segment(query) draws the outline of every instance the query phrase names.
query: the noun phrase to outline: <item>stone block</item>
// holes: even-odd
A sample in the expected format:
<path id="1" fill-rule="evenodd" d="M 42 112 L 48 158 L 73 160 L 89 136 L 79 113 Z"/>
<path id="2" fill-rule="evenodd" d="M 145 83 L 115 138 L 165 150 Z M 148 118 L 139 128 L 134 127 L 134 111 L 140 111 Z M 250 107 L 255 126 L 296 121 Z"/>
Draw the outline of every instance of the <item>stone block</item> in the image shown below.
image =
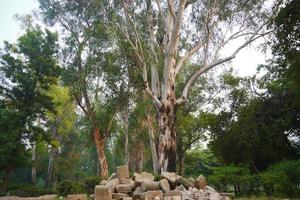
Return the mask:
<path id="1" fill-rule="evenodd" d="M 67 195 L 67 200 L 87 200 L 87 195 L 85 194 L 70 194 L 72 195 Z"/>
<path id="2" fill-rule="evenodd" d="M 111 200 L 112 198 L 112 191 L 111 187 L 102 185 L 97 185 L 95 188 L 94 196 L 94 200 Z"/>

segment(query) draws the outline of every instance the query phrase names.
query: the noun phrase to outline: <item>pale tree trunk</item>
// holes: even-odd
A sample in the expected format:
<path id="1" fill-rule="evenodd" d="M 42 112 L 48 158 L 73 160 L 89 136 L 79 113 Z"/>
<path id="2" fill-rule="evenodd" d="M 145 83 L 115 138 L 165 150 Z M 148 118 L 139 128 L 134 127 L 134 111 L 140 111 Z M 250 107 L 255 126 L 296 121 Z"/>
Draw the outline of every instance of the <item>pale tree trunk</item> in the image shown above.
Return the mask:
<path id="1" fill-rule="evenodd" d="M 94 137 L 95 144 L 96 146 L 98 158 L 100 165 L 100 174 L 101 178 L 105 179 L 108 178 L 109 173 L 108 172 L 108 165 L 105 154 L 105 140 L 100 133 L 100 131 L 98 127 L 94 127 L 93 133 Z"/>
<path id="2" fill-rule="evenodd" d="M 127 112 L 123 114 L 124 126 L 125 142 L 124 147 L 125 145 L 124 149 L 125 159 L 126 164 L 129 165 L 129 157 L 128 142 L 128 125 L 129 123 L 128 118 L 128 114 L 127 110 L 124 112 Z"/>
<path id="3" fill-rule="evenodd" d="M 32 146 L 32 165 L 31 180 L 32 184 L 35 185 L 36 181 L 37 165 L 36 167 L 37 163 L 36 150 L 36 146 L 34 143 Z"/>
<path id="4" fill-rule="evenodd" d="M 58 152 L 58 150 L 57 149 L 52 147 L 50 151 L 48 166 L 47 171 L 46 183 L 46 187 L 48 187 L 52 185 L 52 177 L 54 164 L 55 158 Z"/>
<path id="5" fill-rule="evenodd" d="M 178 171 L 179 175 L 183 175 L 183 171 L 184 157 L 183 147 L 182 136 L 183 135 L 179 134 L 177 136 L 177 152 L 178 158 L 177 156 L 178 167 Z"/>
<path id="6" fill-rule="evenodd" d="M 156 175 L 158 172 L 158 159 L 156 143 L 155 138 L 155 130 L 152 123 L 152 116 L 147 112 L 146 111 L 146 115 L 148 131 L 150 142 L 150 146 L 152 158 L 153 171 Z"/>
<path id="7" fill-rule="evenodd" d="M 144 146 L 142 142 L 140 142 L 136 144 L 136 149 L 134 157 L 134 164 L 135 172 L 141 173 L 143 168 L 143 158 Z"/>

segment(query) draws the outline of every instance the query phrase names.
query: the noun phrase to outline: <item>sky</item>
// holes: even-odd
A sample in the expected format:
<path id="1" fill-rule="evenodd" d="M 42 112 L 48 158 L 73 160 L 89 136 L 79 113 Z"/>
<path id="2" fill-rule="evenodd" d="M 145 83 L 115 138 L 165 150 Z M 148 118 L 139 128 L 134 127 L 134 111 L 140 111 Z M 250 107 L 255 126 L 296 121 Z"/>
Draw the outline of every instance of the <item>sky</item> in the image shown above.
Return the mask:
<path id="1" fill-rule="evenodd" d="M 35 0 L 0 0 L 0 43 L 1 43 L 0 47 L 3 47 L 3 41 L 15 42 L 18 37 L 21 36 L 21 30 L 19 24 L 14 17 L 17 14 L 23 15 L 26 14 L 30 14 L 33 10 L 38 8 L 38 2 Z M 243 49 L 229 65 L 232 66 L 235 71 L 241 76 L 247 76 L 254 75 L 256 71 L 257 66 L 260 64 L 264 64 L 267 56 L 260 52 L 254 47 L 247 47 Z M 231 52 L 232 48 L 227 50 Z"/>

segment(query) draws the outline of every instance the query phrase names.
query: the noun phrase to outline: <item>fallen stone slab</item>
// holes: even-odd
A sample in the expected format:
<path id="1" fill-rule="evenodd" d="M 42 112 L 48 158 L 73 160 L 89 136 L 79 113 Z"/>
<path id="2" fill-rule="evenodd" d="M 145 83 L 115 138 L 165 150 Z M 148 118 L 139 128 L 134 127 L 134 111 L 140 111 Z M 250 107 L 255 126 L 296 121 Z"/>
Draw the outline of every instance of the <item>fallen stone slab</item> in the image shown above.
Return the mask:
<path id="1" fill-rule="evenodd" d="M 177 177 L 176 173 L 172 172 L 163 172 L 161 175 L 162 177 L 168 180 L 171 186 L 175 186 L 176 185 L 176 181 Z"/>
<path id="2" fill-rule="evenodd" d="M 166 191 L 164 195 L 168 197 L 173 196 L 180 196 L 181 197 L 183 193 L 183 191 L 179 190 L 169 190 L 171 191 Z"/>
<path id="3" fill-rule="evenodd" d="M 67 200 L 87 200 L 87 195 L 85 194 L 70 194 L 72 195 L 67 195 Z"/>
<path id="4" fill-rule="evenodd" d="M 187 179 L 183 177 L 179 176 L 179 179 L 178 177 L 177 181 L 179 184 L 180 185 L 181 184 L 187 189 L 191 187 L 195 187 L 194 186 L 193 182 L 191 182 Z"/>
<path id="5" fill-rule="evenodd" d="M 131 185 L 127 184 L 121 184 L 116 186 L 116 191 L 119 193 L 130 193 L 131 191 Z"/>
<path id="6" fill-rule="evenodd" d="M 143 193 L 142 198 L 145 200 L 163 200 L 163 198 L 164 196 L 162 191 L 160 190 L 155 190 L 151 191 L 148 191 Z"/>
<path id="7" fill-rule="evenodd" d="M 159 182 L 160 189 L 164 191 L 165 192 L 170 190 L 170 185 L 168 181 L 166 180 L 168 179 L 161 179 Z"/>
<path id="8" fill-rule="evenodd" d="M 160 185 L 159 182 L 151 181 L 144 181 L 141 186 L 143 190 L 143 191 L 158 190 L 160 189 Z"/>
<path id="9" fill-rule="evenodd" d="M 125 197 L 129 197 L 129 195 L 124 193 L 112 193 L 112 198 L 118 200 L 120 200 L 124 198 Z"/>
<path id="10" fill-rule="evenodd" d="M 94 198 L 96 200 L 111 200 L 112 198 L 112 191 L 111 187 L 102 185 L 98 185 L 95 187 Z"/>

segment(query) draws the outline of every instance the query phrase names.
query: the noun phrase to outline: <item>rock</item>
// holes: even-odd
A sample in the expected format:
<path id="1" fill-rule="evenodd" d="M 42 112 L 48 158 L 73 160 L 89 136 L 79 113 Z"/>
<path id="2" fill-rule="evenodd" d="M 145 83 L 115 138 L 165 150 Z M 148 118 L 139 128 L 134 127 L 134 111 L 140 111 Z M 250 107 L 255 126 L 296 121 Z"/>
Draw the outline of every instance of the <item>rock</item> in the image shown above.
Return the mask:
<path id="1" fill-rule="evenodd" d="M 123 200 L 132 200 L 132 197 L 123 197 Z"/>
<path id="2" fill-rule="evenodd" d="M 137 199 L 141 199 L 142 198 L 143 190 L 141 186 L 138 186 L 133 192 L 132 196 L 134 200 Z"/>
<path id="3" fill-rule="evenodd" d="M 125 197 L 129 197 L 129 195 L 124 193 L 112 193 L 112 198 L 118 200 L 120 200 L 124 198 Z"/>
<path id="4" fill-rule="evenodd" d="M 117 178 L 116 173 L 112 173 L 111 176 L 106 180 L 109 181 L 113 179 Z"/>
<path id="5" fill-rule="evenodd" d="M 216 190 L 210 186 L 205 186 L 205 190 L 209 191 L 216 192 Z"/>
<path id="6" fill-rule="evenodd" d="M 43 200 L 57 200 L 58 199 L 58 195 L 54 194 L 49 194 L 51 195 L 46 195 L 40 196 L 40 199 Z"/>
<path id="7" fill-rule="evenodd" d="M 154 190 L 158 190 L 160 189 L 160 185 L 159 182 L 151 181 L 143 181 L 141 186 L 144 192 L 145 191 Z"/>
<path id="8" fill-rule="evenodd" d="M 193 177 L 189 177 L 188 180 L 193 183 L 195 182 L 195 179 Z"/>
<path id="9" fill-rule="evenodd" d="M 87 195 L 85 194 L 74 194 L 70 195 L 67 195 L 67 200 L 87 200 Z"/>
<path id="10" fill-rule="evenodd" d="M 204 176 L 201 175 L 196 179 L 195 183 L 195 187 L 198 189 L 200 189 L 204 190 L 206 185 L 206 180 Z"/>
<path id="11" fill-rule="evenodd" d="M 88 197 L 91 199 L 94 199 L 94 194 L 92 194 Z"/>
<path id="12" fill-rule="evenodd" d="M 166 191 L 165 194 L 165 196 L 182 196 L 183 192 L 184 191 L 178 190 L 169 190 L 171 191 Z"/>
<path id="13" fill-rule="evenodd" d="M 168 181 L 166 180 L 168 179 L 163 179 L 159 181 L 160 188 L 165 192 L 170 190 L 170 186 Z"/>
<path id="14" fill-rule="evenodd" d="M 129 170 L 127 165 L 122 165 L 124 166 L 120 166 L 116 167 L 116 175 L 118 179 L 119 177 L 120 184 L 128 184 L 130 179 L 129 178 Z"/>
<path id="15" fill-rule="evenodd" d="M 220 193 L 221 196 L 232 198 L 232 199 L 235 198 L 235 193 Z"/>
<path id="16" fill-rule="evenodd" d="M 119 193 L 130 193 L 131 191 L 131 185 L 127 184 L 121 184 L 116 186 L 116 191 Z"/>
<path id="17" fill-rule="evenodd" d="M 168 196 L 166 197 L 165 195 L 164 200 L 181 200 L 181 196 Z"/>
<path id="18" fill-rule="evenodd" d="M 100 183 L 100 185 L 106 185 L 107 181 L 106 180 L 102 180 Z"/>
<path id="19" fill-rule="evenodd" d="M 143 194 L 143 199 L 146 200 L 163 200 L 163 192 L 160 190 L 155 190 L 151 191 L 148 191 Z"/>
<path id="20" fill-rule="evenodd" d="M 160 175 L 162 175 L 162 177 L 168 180 L 171 186 L 175 186 L 176 185 L 176 181 L 177 177 L 176 173 L 172 172 L 164 172 Z"/>
<path id="21" fill-rule="evenodd" d="M 155 178 L 151 173 L 145 172 L 140 173 L 142 174 L 136 173 L 134 173 L 134 180 L 139 183 L 142 183 L 144 181 L 154 181 L 154 177 Z"/>
<path id="22" fill-rule="evenodd" d="M 179 190 L 184 191 L 185 189 L 186 188 L 182 185 L 180 185 L 176 187 L 175 190 Z"/>
<path id="23" fill-rule="evenodd" d="M 188 181 L 189 180 L 183 177 L 179 176 L 179 178 L 177 180 L 179 184 L 181 184 L 187 189 L 190 187 L 194 187 L 194 184 L 192 182 Z"/>
<path id="24" fill-rule="evenodd" d="M 97 185 L 95 188 L 94 197 L 95 200 L 111 200 L 112 198 L 112 190 L 110 186 Z"/>
<path id="25" fill-rule="evenodd" d="M 116 186 L 119 185 L 119 179 L 117 178 L 113 179 L 111 179 L 111 180 L 106 182 L 106 186 L 107 186 L 111 187 L 112 191 L 115 191 Z"/>

